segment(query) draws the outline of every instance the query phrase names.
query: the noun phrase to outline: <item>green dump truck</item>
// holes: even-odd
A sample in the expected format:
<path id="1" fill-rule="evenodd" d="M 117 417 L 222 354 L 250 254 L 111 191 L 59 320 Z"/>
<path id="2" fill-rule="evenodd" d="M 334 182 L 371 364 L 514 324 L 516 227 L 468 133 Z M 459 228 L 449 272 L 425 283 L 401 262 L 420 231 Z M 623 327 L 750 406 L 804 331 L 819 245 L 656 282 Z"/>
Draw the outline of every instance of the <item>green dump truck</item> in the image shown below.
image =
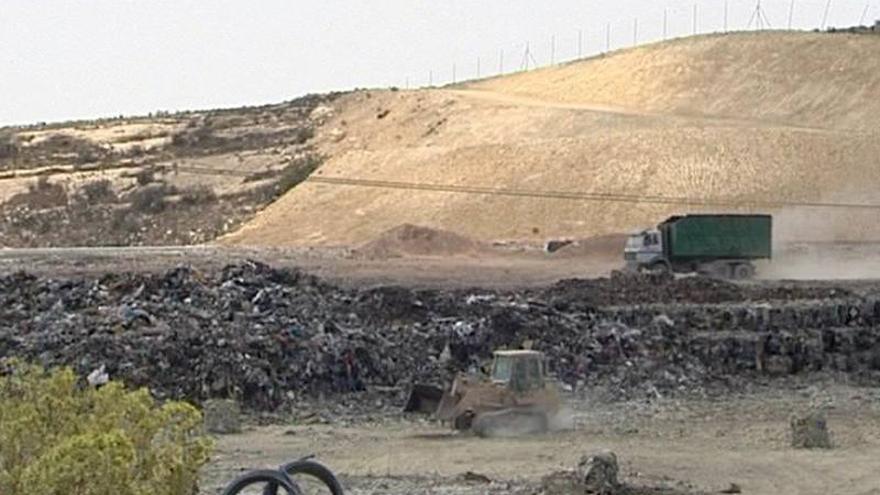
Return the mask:
<path id="1" fill-rule="evenodd" d="M 628 238 L 624 251 L 627 268 L 642 271 L 663 271 L 681 273 L 693 272 L 732 279 L 745 279 L 753 277 L 756 272 L 754 260 L 771 258 L 772 246 L 772 219 L 771 215 L 715 214 L 692 214 L 683 216 L 673 216 L 654 228 L 635 233 Z"/>

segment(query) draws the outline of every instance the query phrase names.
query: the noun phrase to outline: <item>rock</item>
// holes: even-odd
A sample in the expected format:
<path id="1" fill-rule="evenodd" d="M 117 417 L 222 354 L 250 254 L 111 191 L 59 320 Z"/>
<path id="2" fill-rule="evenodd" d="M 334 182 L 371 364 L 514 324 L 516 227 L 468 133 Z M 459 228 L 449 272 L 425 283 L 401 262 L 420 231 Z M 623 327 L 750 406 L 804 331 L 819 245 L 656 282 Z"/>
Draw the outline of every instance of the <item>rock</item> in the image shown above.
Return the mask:
<path id="1" fill-rule="evenodd" d="M 720 491 L 719 493 L 728 494 L 738 494 L 742 493 L 742 489 L 741 488 L 738 484 L 734 483 L 730 483 L 729 487 L 725 489 Z"/>
<path id="2" fill-rule="evenodd" d="M 818 448 L 827 449 L 832 448 L 832 444 L 825 416 L 820 412 L 814 411 L 802 416 L 792 416 L 790 423 L 792 432 L 792 447 L 799 448 L 813 449 Z"/>
<path id="3" fill-rule="evenodd" d="M 240 407 L 236 401 L 224 399 L 215 399 L 206 401 L 203 408 L 205 429 L 210 433 L 223 434 L 239 433 L 241 430 Z"/>
<path id="4" fill-rule="evenodd" d="M 545 495 L 569 495 L 574 493 L 578 493 L 577 489 L 580 484 L 577 478 L 577 474 L 572 471 L 557 471 L 543 477 L 541 481 L 541 493 Z"/>
<path id="5" fill-rule="evenodd" d="M 545 243 L 545 252 L 549 253 L 553 253 L 566 246 L 570 245 L 574 242 L 568 238 L 563 240 L 550 240 Z"/>
<path id="6" fill-rule="evenodd" d="M 109 382 L 109 376 L 106 370 L 106 365 L 102 364 L 100 367 L 92 371 L 87 377 L 87 383 L 92 386 L 98 388 L 104 385 Z"/>
<path id="7" fill-rule="evenodd" d="M 584 486 L 586 493 L 600 495 L 610 495 L 616 493 L 621 486 L 618 480 L 618 466 L 617 457 L 613 452 L 605 451 L 600 453 L 589 456 L 583 456 L 578 465 L 578 476 Z"/>
<path id="8" fill-rule="evenodd" d="M 488 476 L 478 473 L 471 471 L 466 471 L 461 477 L 462 480 L 469 483 L 488 484 L 492 482 L 492 481 Z"/>

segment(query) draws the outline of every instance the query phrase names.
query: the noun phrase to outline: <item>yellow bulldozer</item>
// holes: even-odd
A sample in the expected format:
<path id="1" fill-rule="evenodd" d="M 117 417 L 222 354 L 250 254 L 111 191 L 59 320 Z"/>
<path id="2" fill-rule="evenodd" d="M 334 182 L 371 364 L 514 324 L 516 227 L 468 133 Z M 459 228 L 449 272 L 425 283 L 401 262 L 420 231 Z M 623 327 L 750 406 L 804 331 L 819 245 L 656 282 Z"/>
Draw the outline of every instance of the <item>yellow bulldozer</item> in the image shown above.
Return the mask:
<path id="1" fill-rule="evenodd" d="M 480 436 L 501 436 L 513 434 L 539 433 L 548 431 L 561 408 L 561 401 L 556 384 L 546 376 L 544 353 L 531 350 L 500 350 L 494 352 L 490 372 L 486 375 L 458 374 L 447 391 L 428 385 L 416 385 L 411 392 L 403 411 L 432 413 L 435 418 L 451 425 L 455 430 L 472 432 Z"/>

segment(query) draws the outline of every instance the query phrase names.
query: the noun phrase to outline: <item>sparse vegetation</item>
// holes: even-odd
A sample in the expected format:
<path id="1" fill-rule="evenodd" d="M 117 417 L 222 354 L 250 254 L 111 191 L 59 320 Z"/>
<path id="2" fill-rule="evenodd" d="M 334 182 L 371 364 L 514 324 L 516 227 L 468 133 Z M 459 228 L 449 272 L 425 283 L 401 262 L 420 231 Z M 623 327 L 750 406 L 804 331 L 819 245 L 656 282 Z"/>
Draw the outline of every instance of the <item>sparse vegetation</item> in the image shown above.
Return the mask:
<path id="1" fill-rule="evenodd" d="M 176 148 L 192 149 L 197 148 L 214 148 L 223 144 L 224 139 L 214 133 L 214 130 L 205 123 L 192 125 L 196 121 L 191 121 L 187 128 L 172 135 L 171 141 L 171 145 Z"/>
<path id="2" fill-rule="evenodd" d="M 0 203 L 0 246 L 19 247 L 64 246 L 175 245 L 206 242 L 237 228 L 260 208 L 304 179 L 317 164 L 309 164 L 314 158 L 298 158 L 282 171 L 277 161 L 280 157 L 305 155 L 316 124 L 310 117 L 314 108 L 327 103 L 339 95 L 311 95 L 285 103 L 255 107 L 154 114 L 155 118 L 104 119 L 0 129 L 0 143 L 16 143 L 14 159 L 0 160 L 0 169 L 13 182 L 46 175 L 52 177 Z M 212 187 L 191 187 L 193 174 L 212 174 L 214 168 L 223 178 L 211 182 Z M 217 186 L 223 187 L 223 201 L 218 200 Z M 240 174 L 248 176 L 236 185 L 236 176 Z M 235 165 L 226 154 L 238 155 Z"/>
<path id="3" fill-rule="evenodd" d="M 320 156 L 309 153 L 298 158 L 281 170 L 278 180 L 275 187 L 278 195 L 283 194 L 304 181 L 313 172 L 320 166 L 323 160 Z"/>
<path id="4" fill-rule="evenodd" d="M 52 208 L 66 205 L 68 202 L 68 196 L 66 188 L 62 184 L 50 182 L 48 176 L 42 176 L 35 181 L 29 184 L 26 192 L 17 194 L 8 200 L 6 206 L 25 206 L 31 209 Z"/>
<path id="5" fill-rule="evenodd" d="M 154 214 L 163 211 L 167 205 L 166 197 L 170 194 L 174 194 L 174 188 L 164 183 L 148 184 L 132 192 L 129 198 L 132 210 L 141 213 Z"/>
<path id="6" fill-rule="evenodd" d="M 81 188 L 80 193 L 83 198 L 90 203 L 106 203 L 113 202 L 117 199 L 111 181 L 107 179 L 100 179 L 86 184 Z"/>
<path id="7" fill-rule="evenodd" d="M 217 201 L 217 195 L 213 189 L 209 186 L 202 184 L 185 190 L 181 193 L 180 202 L 185 205 L 196 205 L 210 203 Z"/>
<path id="8" fill-rule="evenodd" d="M 16 135 L 11 132 L 0 132 L 0 160 L 11 159 L 16 157 L 19 151 L 19 141 Z"/>
<path id="9" fill-rule="evenodd" d="M 138 186 L 145 186 L 149 184 L 154 182 L 155 178 L 155 173 L 154 169 L 150 168 L 144 168 L 135 173 L 134 176 L 136 180 Z"/>
<path id="10" fill-rule="evenodd" d="M 156 403 L 147 390 L 127 391 L 121 383 L 111 382 L 99 388 L 84 386 L 71 369 L 47 370 L 15 361 L 6 361 L 0 371 L 0 494 L 23 495 L 32 493 L 86 495 L 103 495 L 113 493 L 136 495 L 190 495 L 197 490 L 198 470 L 208 461 L 212 442 L 201 434 L 201 414 L 194 406 L 181 402 Z"/>

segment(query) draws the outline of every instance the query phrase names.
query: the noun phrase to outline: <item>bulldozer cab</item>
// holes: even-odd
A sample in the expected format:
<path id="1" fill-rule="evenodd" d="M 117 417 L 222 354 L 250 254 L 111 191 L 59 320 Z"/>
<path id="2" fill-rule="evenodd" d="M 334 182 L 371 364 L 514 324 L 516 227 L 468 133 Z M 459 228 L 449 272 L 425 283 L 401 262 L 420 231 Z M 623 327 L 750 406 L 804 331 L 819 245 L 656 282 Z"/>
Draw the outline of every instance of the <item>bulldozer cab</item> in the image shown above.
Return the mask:
<path id="1" fill-rule="evenodd" d="M 519 392 L 543 388 L 545 384 L 544 355 L 540 352 L 528 350 L 516 350 L 512 351 L 496 351 L 493 355 L 493 361 L 490 378 L 493 383 L 506 385 L 510 389 Z"/>

